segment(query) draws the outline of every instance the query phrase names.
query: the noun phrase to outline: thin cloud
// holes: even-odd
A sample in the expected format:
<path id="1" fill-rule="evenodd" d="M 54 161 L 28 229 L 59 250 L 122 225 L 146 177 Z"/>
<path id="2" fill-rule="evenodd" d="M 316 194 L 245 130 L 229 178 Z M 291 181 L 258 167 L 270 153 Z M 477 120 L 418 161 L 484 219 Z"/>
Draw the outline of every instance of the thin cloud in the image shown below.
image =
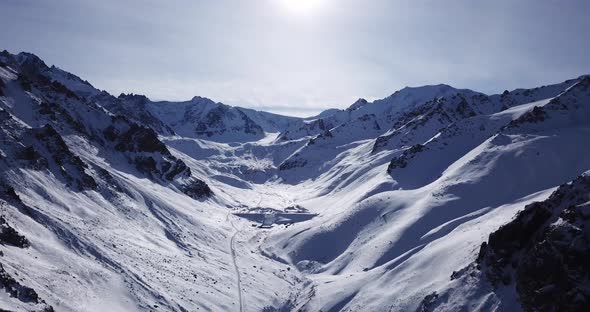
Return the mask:
<path id="1" fill-rule="evenodd" d="M 208 1 L 89 1 L 12 0 L 0 2 L 0 28 L 7 30 L 0 33 L 0 40 L 10 52 L 30 51 L 112 93 L 131 92 L 145 94 L 154 99 L 186 100 L 198 95 L 230 104 L 282 112 L 318 112 L 329 107 L 345 108 L 359 98 L 382 98 L 405 86 L 443 83 L 490 93 L 525 86 L 548 84 L 590 72 L 590 60 L 586 55 L 590 47 L 586 32 L 590 25 L 586 12 L 590 11 L 590 2 L 578 0 L 563 2 L 535 0 L 479 2 L 465 0 L 453 1 L 326 0 L 315 14 L 292 14 L 271 0 L 241 1 L 230 0 Z"/>

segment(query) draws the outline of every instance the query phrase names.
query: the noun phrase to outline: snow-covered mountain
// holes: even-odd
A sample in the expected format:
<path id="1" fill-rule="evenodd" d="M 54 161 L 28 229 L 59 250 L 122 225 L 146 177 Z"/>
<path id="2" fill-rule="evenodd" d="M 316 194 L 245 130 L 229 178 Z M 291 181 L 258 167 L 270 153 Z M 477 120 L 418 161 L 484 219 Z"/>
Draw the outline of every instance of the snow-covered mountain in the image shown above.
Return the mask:
<path id="1" fill-rule="evenodd" d="M 491 95 L 444 85 L 405 88 L 384 99 L 371 102 L 360 99 L 345 110 L 329 110 L 311 118 L 296 118 L 225 105 L 199 96 L 184 102 L 153 101 L 142 95 L 125 94 L 115 97 L 27 52 L 13 55 L 5 51 L 0 54 L 0 287 L 0 309 L 15 311 L 423 311 L 533 311 L 556 310 L 586 311 L 589 307 L 587 209 L 590 194 L 587 181 L 590 164 L 590 76 L 532 89 L 519 89 Z"/>
<path id="2" fill-rule="evenodd" d="M 269 133 L 281 131 L 291 123 L 299 120 L 299 118 L 276 115 L 275 114 L 230 106 L 215 102 L 207 98 L 197 97 L 185 102 L 168 102 L 164 101 L 154 102 L 142 95 L 122 94 L 116 99 L 109 95 L 103 93 L 98 96 L 92 97 L 91 100 L 100 104 L 110 111 L 127 116 L 138 122 L 144 123 L 164 135 L 179 135 L 184 137 L 199 138 L 220 142 L 245 142 L 262 140 Z"/>

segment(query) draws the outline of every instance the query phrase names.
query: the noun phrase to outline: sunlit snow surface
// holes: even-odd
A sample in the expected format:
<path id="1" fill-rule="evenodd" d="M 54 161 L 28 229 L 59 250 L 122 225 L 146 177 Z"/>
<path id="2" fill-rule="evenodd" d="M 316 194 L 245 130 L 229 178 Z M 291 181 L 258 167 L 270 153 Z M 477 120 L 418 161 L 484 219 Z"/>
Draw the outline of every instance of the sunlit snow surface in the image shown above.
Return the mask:
<path id="1" fill-rule="evenodd" d="M 480 245 L 490 233 L 509 220 L 528 203 L 545 199 L 556 187 L 590 168 L 590 144 L 582 144 L 590 137 L 589 92 L 576 87 L 576 80 L 539 89 L 527 97 L 514 90 L 509 103 L 493 95 L 486 102 L 477 98 L 480 94 L 443 85 L 404 89 L 381 101 L 357 104 L 350 110 L 330 112 L 319 121 L 285 117 L 235 108 L 225 108 L 218 129 L 235 129 L 217 132 L 210 137 L 194 134 L 194 124 L 220 105 L 200 97 L 183 103 L 148 102 L 144 110 L 161 122 L 160 138 L 175 156 L 183 160 L 195 176 L 207 182 L 215 195 L 207 199 L 195 200 L 170 187 L 146 178 L 124 161 L 75 132 L 61 133 L 68 147 L 86 163 L 106 169 L 123 190 L 109 196 L 94 190 L 74 192 L 48 171 L 2 167 L 2 178 L 11 182 L 25 205 L 35 212 L 36 220 L 10 203 L 2 203 L 2 212 L 16 229 L 31 241 L 30 249 L 1 246 L 4 255 L 0 260 L 8 272 L 30 287 L 58 311 L 256 311 L 277 309 L 312 311 L 411 311 L 418 307 L 426 295 L 443 290 L 457 294 L 440 310 L 520 310 L 514 290 L 496 293 L 481 277 L 474 277 L 468 285 L 457 285 L 449 276 L 474 261 Z M 5 96 L 0 96 L 0 106 L 26 127 L 39 127 L 33 111 L 37 95 L 23 91 L 16 81 L 17 74 L 4 67 L 0 70 Z M 51 76 L 82 96 L 94 97 L 100 92 L 52 67 Z M 460 98 L 450 98 L 459 93 L 467 97 L 472 116 L 449 115 L 449 111 L 435 109 L 436 105 L 462 106 Z M 513 123 L 537 107 L 545 107 L 549 118 L 539 122 Z M 388 173 L 389 162 L 419 143 L 423 151 L 407 155 L 407 164 Z M 28 305 L 2 294 L 0 308 L 26 311 Z M 253 120 L 263 132 L 240 132 Z M 271 226 L 259 227 L 268 212 L 275 215 Z M 552 98 L 558 98 L 568 110 L 552 109 Z M 444 97 L 448 102 L 427 102 Z M 75 106 L 83 113 L 84 101 Z"/>

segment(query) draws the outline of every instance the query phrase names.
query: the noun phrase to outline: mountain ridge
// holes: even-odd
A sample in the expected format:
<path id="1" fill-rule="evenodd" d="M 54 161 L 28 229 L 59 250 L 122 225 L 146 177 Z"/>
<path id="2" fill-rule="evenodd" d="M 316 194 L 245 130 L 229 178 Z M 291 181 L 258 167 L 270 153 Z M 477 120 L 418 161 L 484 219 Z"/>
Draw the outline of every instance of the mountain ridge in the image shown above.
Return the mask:
<path id="1" fill-rule="evenodd" d="M 585 75 L 553 85 L 489 95 L 444 84 L 404 88 L 383 99 L 370 102 L 360 99 L 343 110 L 330 110 L 313 118 L 290 117 L 221 104 L 200 96 L 184 102 L 152 101 L 143 95 L 123 94 L 117 97 L 93 87 L 90 83 L 26 53 L 17 55 L 0 52 L 0 233 L 0 309 L 23 311 L 88 311 L 203 310 L 302 311 L 451 311 L 459 309 L 509 311 L 546 308 L 549 304 L 534 294 L 540 289 L 559 297 L 581 284 L 550 281 L 555 287 L 543 289 L 544 280 L 528 273 L 533 259 L 518 258 L 523 268 L 517 283 L 496 287 L 508 268 L 492 266 L 502 252 L 502 231 L 525 236 L 514 224 L 562 185 L 590 170 L 589 147 L 583 143 L 590 135 L 590 77 Z M 562 215 L 567 224 L 555 222 L 558 212 L 547 227 L 560 233 L 584 223 L 586 204 L 582 201 Z M 573 309 L 587 306 L 588 294 L 577 292 L 570 297 Z M 583 239 L 575 245 L 583 250 L 589 245 Z M 536 254 L 543 256 L 546 249 L 536 246 Z M 543 235 L 557 245 L 563 240 Z M 589 196 L 586 189 L 579 189 L 579 197 Z M 268 222 L 273 224 L 260 228 L 251 225 Z"/>

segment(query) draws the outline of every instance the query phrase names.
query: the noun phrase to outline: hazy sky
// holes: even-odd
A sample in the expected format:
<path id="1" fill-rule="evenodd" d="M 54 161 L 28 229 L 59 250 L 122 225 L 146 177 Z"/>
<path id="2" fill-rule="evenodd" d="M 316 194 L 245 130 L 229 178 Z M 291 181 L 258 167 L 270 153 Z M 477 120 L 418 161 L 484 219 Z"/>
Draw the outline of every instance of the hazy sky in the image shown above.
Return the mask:
<path id="1" fill-rule="evenodd" d="M 584 0 L 465 0 L 459 1 L 423 0 L 129 0 L 0 0 L 0 48 L 11 52 L 30 51 L 52 64 L 81 76 L 97 87 L 117 95 L 122 92 L 145 94 L 152 99 L 187 100 L 198 94 L 227 104 L 264 109 L 285 114 L 311 115 L 329 107 L 346 107 L 360 97 L 369 99 L 382 98 L 405 86 L 443 83 L 490 93 L 518 87 L 531 87 L 560 81 L 590 72 L 590 1 Z"/>

